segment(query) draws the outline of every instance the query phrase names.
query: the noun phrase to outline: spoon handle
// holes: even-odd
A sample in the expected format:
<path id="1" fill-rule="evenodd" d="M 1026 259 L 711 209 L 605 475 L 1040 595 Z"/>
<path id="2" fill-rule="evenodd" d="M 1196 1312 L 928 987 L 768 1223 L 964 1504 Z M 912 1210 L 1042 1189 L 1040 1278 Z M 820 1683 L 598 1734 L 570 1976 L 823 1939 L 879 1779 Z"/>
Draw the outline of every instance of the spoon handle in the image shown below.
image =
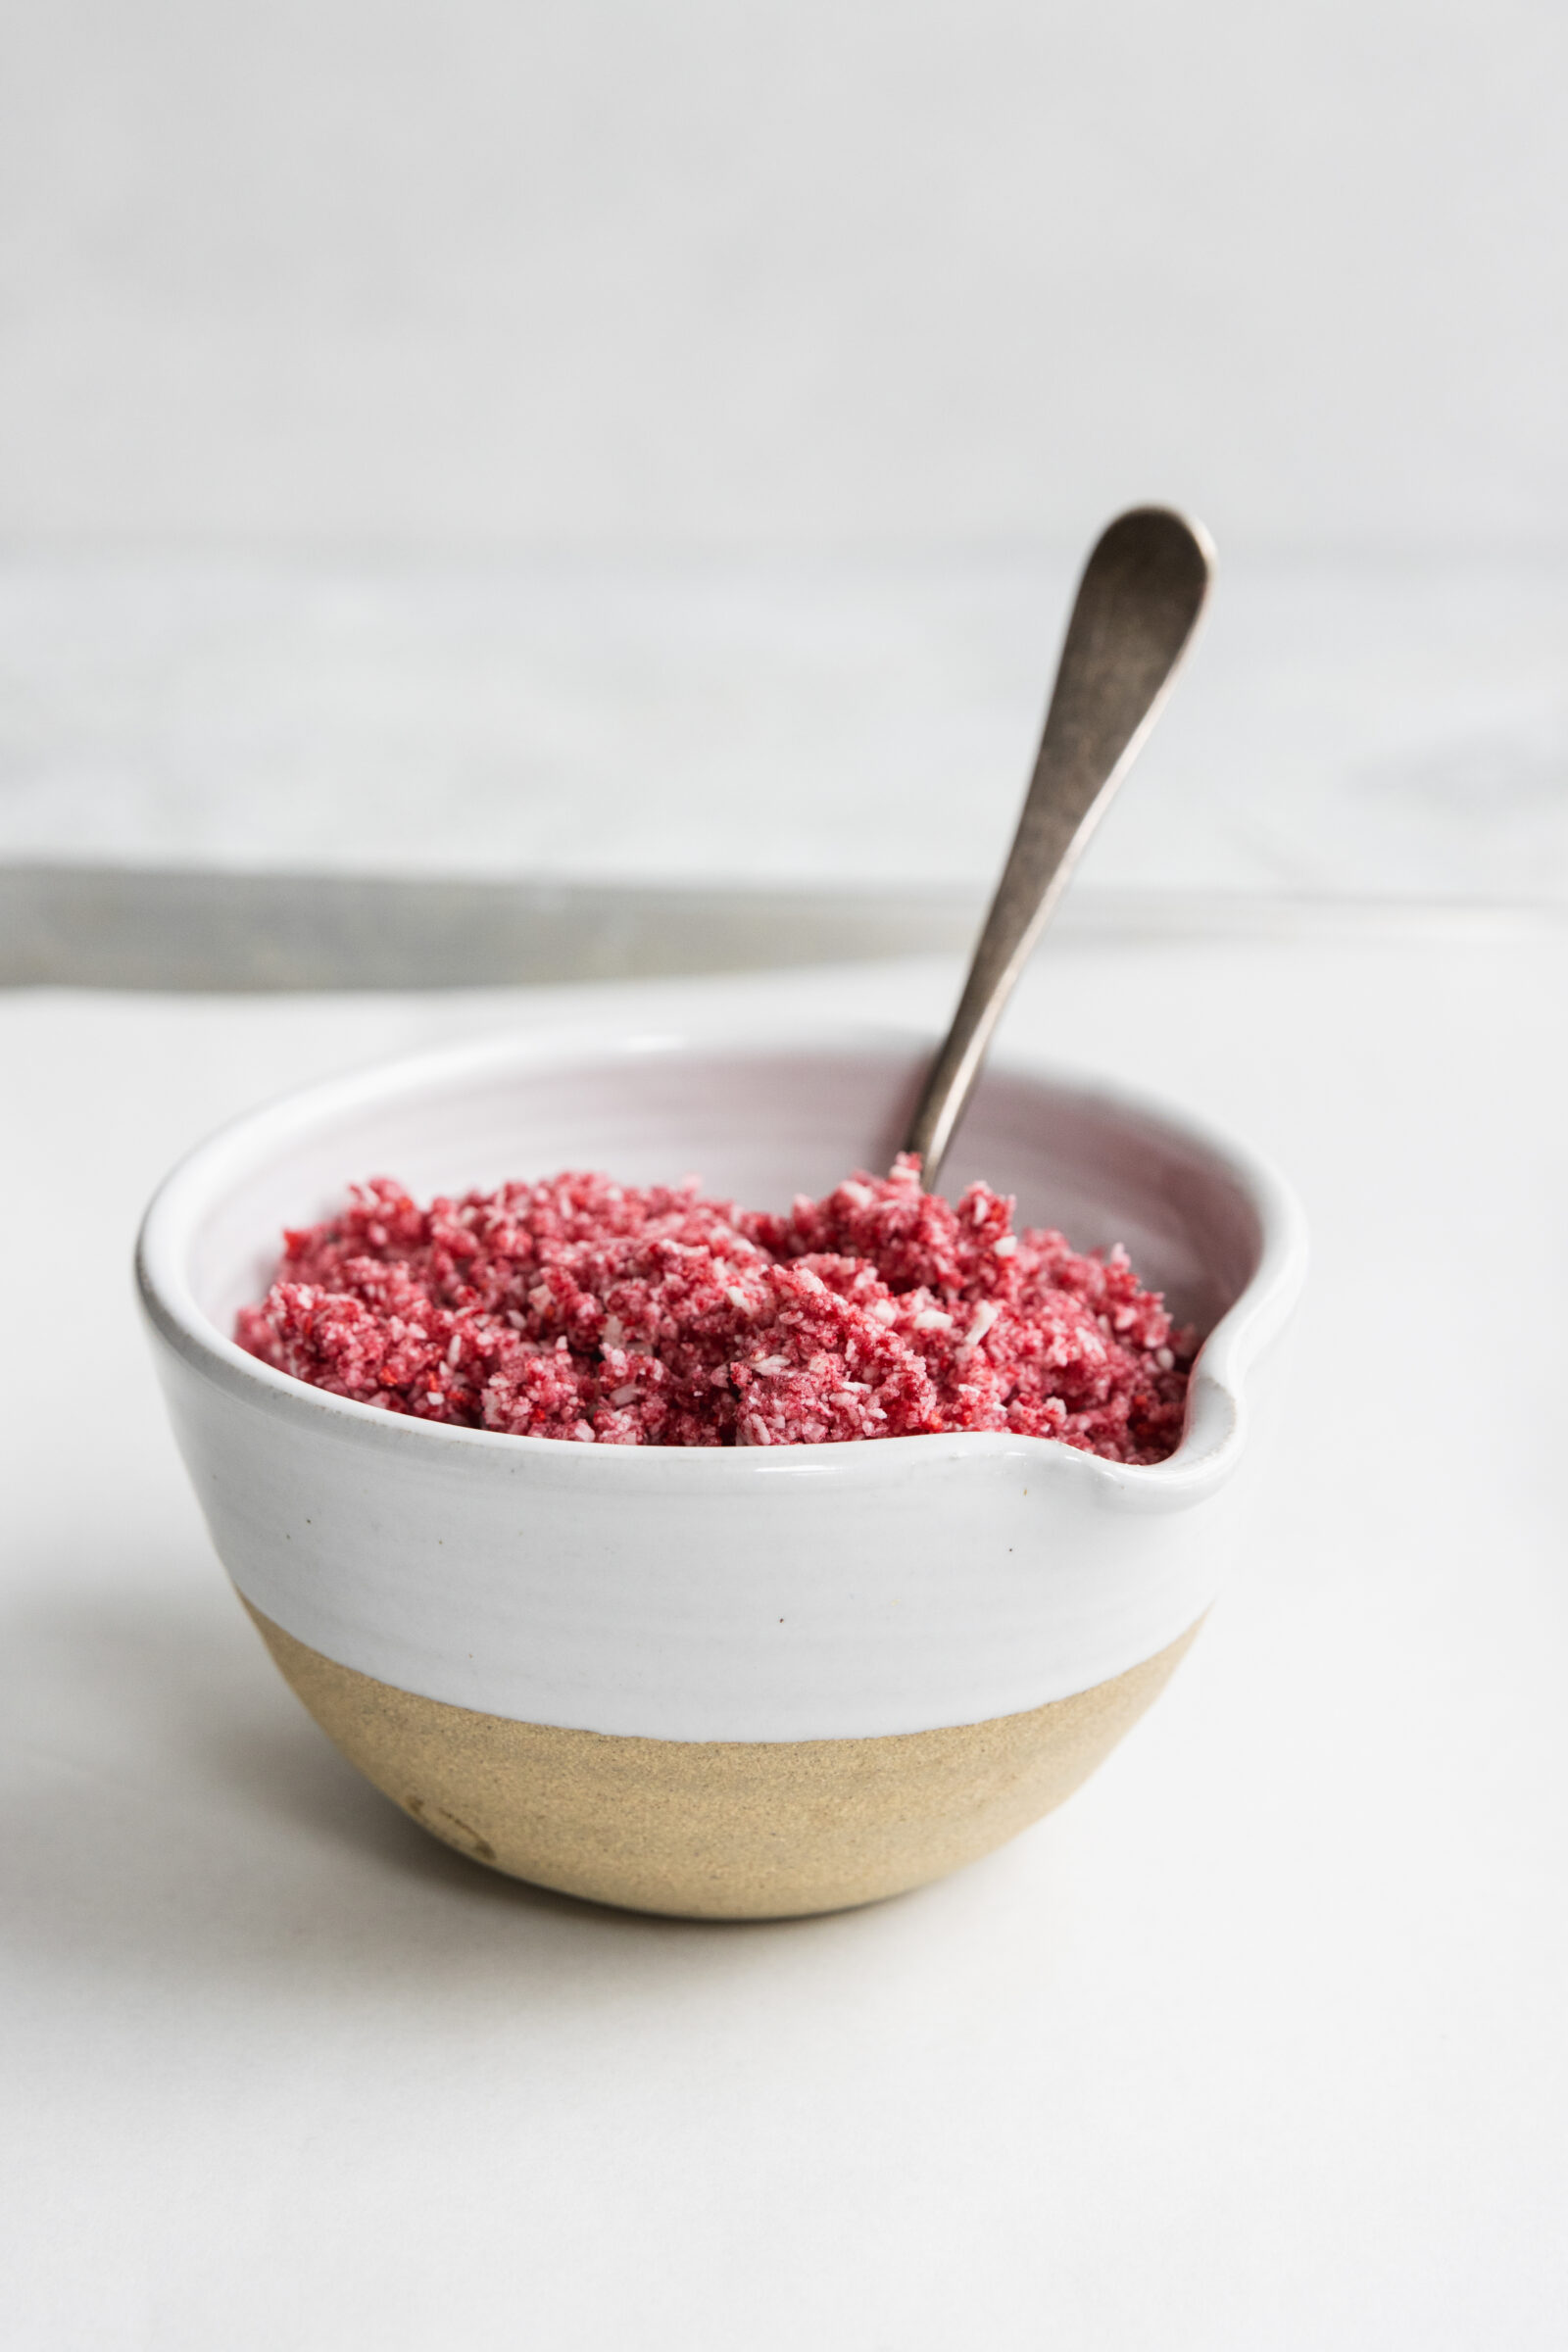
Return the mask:
<path id="1" fill-rule="evenodd" d="M 1013 842 L 976 949 L 952 1027 L 933 1064 L 903 1149 L 921 1155 L 923 1189 L 934 1191 L 946 1153 L 978 1077 L 995 1024 L 1090 835 L 1152 725 L 1202 609 L 1213 567 L 1213 547 L 1202 527 L 1164 508 L 1142 508 L 1123 514 L 1107 526 L 1088 558 L 1071 614 L 1035 767 Z"/>

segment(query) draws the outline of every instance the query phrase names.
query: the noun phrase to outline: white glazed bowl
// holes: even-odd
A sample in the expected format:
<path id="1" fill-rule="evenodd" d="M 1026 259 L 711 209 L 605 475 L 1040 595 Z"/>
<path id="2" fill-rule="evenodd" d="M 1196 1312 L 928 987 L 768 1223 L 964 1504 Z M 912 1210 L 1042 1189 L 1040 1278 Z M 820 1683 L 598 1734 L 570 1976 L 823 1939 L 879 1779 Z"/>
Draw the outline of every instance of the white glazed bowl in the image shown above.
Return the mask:
<path id="1" fill-rule="evenodd" d="M 220 1554 L 283 1671 L 312 1712 L 375 1783 L 448 1841 L 516 1876 L 629 1907 L 713 1917 L 772 1916 L 840 1907 L 918 1884 L 1002 1841 L 1076 1787 L 1157 1690 L 1203 1615 L 1237 1544 L 1259 1373 L 1298 1293 L 1306 1252 L 1300 1212 L 1276 1175 L 1236 1144 L 1126 1091 L 1018 1063 L 994 1066 L 975 1099 L 949 1171 L 951 1193 L 977 1174 L 1018 1198 L 1018 1222 L 1058 1224 L 1079 1249 L 1125 1242 L 1140 1275 L 1205 1331 L 1180 1449 L 1157 1467 L 1122 1467 L 1046 1440 L 984 1433 L 752 1450 L 612 1447 L 466 1430 L 401 1417 L 312 1389 L 249 1357 L 229 1337 L 237 1307 L 266 1289 L 283 1229 L 329 1214 L 353 1178 L 391 1173 L 419 1197 L 579 1166 L 640 1184 L 699 1173 L 710 1191 L 760 1207 L 827 1190 L 854 1166 L 887 1166 L 931 1050 L 930 1040 L 893 1033 L 707 1033 L 677 1037 L 553 1033 L 480 1043 L 320 1085 L 240 1120 L 201 1147 L 169 1177 L 147 1212 L 137 1273 L 175 1431 Z"/>

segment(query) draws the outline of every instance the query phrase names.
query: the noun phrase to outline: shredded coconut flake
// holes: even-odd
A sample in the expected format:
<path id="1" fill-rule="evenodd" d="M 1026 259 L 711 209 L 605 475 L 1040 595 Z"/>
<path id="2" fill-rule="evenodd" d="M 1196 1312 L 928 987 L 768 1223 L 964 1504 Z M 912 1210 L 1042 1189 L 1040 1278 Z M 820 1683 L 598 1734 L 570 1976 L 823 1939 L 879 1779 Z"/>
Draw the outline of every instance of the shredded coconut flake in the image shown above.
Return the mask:
<path id="1" fill-rule="evenodd" d="M 973 1320 L 964 1336 L 962 1345 L 966 1348 L 973 1348 L 990 1331 L 1001 1315 L 1002 1308 L 995 1300 L 989 1300 L 979 1306 Z"/>
<path id="2" fill-rule="evenodd" d="M 694 1446 L 834 1443 L 952 1431 L 1001 1430 L 1051 1438 L 1120 1462 L 1155 1463 L 1179 1444 L 1195 1335 L 1175 1329 L 1159 1296 L 1141 1288 L 1122 1249 L 1081 1256 L 1051 1229 L 1011 1230 L 1012 1202 L 977 1184 L 956 1205 L 920 1192 L 917 1162 L 905 1157 L 885 1179 L 858 1170 L 819 1202 L 802 1197 L 781 1216 L 704 1198 L 698 1184 L 638 1189 L 577 1171 L 419 1205 L 386 1177 L 356 1188 L 336 1217 L 286 1237 L 283 1257 L 266 1299 L 240 1310 L 235 1335 L 254 1354 L 291 1376 L 394 1412 L 561 1442 Z"/>

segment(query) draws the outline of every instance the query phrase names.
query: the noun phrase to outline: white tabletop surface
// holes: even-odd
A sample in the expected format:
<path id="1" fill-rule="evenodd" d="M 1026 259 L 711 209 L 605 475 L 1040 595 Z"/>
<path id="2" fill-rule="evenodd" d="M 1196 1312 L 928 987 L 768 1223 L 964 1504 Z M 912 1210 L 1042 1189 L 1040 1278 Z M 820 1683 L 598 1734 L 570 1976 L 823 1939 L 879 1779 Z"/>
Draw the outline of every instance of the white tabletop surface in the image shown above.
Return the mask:
<path id="1" fill-rule="evenodd" d="M 1151 1083 L 1238 1126 L 1295 1177 L 1314 1227 L 1316 1270 L 1299 1321 L 1295 1406 L 1251 1560 L 1153 1713 L 1061 1813 L 949 1883 L 867 1911 L 795 1924 L 714 1928 L 612 1914 L 500 1880 L 435 1844 L 353 1775 L 275 1677 L 214 1559 L 168 1434 L 128 1295 L 127 1255 L 139 1205 L 169 1160 L 219 1119 L 302 1077 L 459 1032 L 549 1017 L 558 996 L 247 1002 L 22 994 L 0 1004 L 9 1231 L 3 1759 L 7 2058 L 0 2339 L 19 2352 L 84 2346 L 185 2352 L 545 2346 L 1030 2352 L 1042 2344 L 1215 2351 L 1559 2346 L 1568 2300 L 1568 1898 L 1561 1421 L 1564 1345 L 1564 943 L 1559 937 L 1048 948 L 1010 1019 L 1011 1038 Z M 940 1015 L 955 973 L 921 967 L 606 991 L 596 1001 L 667 1019 L 714 996 Z"/>

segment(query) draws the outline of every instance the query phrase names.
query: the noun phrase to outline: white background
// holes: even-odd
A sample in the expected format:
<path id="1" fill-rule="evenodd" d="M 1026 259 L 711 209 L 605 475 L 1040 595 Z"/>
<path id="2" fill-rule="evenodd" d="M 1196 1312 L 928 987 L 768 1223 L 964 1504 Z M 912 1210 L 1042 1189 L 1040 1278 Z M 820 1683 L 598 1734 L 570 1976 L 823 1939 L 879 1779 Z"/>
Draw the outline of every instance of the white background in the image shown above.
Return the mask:
<path id="1" fill-rule="evenodd" d="M 0 14 L 0 856 L 657 877 L 963 881 L 994 872 L 1029 762 L 1073 565 L 1109 513 L 1148 496 L 1192 506 L 1216 533 L 1224 565 L 1207 643 L 1086 869 L 1083 886 L 1534 901 L 1568 896 L 1568 14 L 1548 0 L 13 0 Z"/>
<path id="2" fill-rule="evenodd" d="M 1054 542 L 1074 549 L 1114 507 L 1153 494 L 1198 508 L 1226 546 L 1563 546 L 1568 539 L 1568 452 L 1561 427 L 1568 197 L 1561 133 L 1568 16 L 1544 0 L 11 0 L 0 23 L 0 529 L 29 534 L 242 534 L 271 542 L 656 544 Z"/>

